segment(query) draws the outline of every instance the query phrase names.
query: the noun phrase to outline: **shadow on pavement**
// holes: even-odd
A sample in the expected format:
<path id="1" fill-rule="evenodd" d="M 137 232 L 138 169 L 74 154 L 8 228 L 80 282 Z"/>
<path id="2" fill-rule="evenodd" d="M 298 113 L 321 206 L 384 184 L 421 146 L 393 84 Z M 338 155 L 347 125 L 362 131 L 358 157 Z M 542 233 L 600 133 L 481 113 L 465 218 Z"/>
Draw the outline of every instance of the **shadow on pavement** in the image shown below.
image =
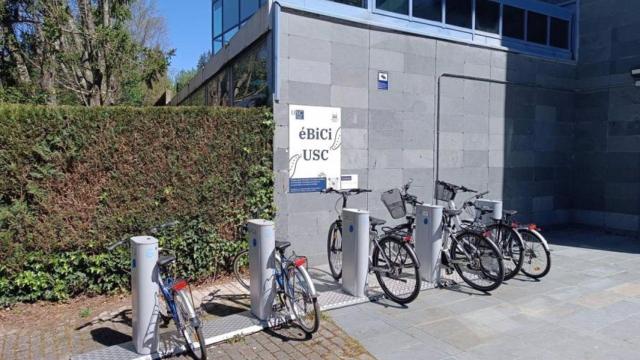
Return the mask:
<path id="1" fill-rule="evenodd" d="M 307 334 L 297 326 L 293 324 L 288 324 L 275 327 L 271 328 L 267 328 L 263 331 L 267 334 L 271 336 L 279 339 L 285 342 L 292 341 L 306 341 L 311 339 L 312 335 Z"/>
<path id="2" fill-rule="evenodd" d="M 133 339 L 128 335 L 114 329 L 105 327 L 100 327 L 102 328 L 93 329 L 90 331 L 92 339 L 96 342 L 101 344 L 105 346 L 112 346 L 131 341 Z"/>
<path id="3" fill-rule="evenodd" d="M 552 245 L 557 245 L 590 249 L 594 249 L 635 254 L 640 254 L 640 239 L 638 239 L 626 236 L 613 234 L 605 231 L 586 228 L 572 228 L 572 229 L 552 231 L 547 234 L 543 232 L 548 242 Z"/>

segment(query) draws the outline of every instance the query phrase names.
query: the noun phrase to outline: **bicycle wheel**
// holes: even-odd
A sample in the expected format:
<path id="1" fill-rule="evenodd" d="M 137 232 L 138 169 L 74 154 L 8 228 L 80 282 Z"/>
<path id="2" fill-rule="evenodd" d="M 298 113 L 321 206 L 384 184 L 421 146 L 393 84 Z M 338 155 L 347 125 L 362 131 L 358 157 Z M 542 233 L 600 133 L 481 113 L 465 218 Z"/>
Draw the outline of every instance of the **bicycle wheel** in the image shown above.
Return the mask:
<path id="1" fill-rule="evenodd" d="M 291 309 L 293 309 L 296 323 L 308 334 L 314 333 L 319 329 L 320 311 L 316 296 L 312 296 L 313 292 L 311 288 L 313 285 L 309 275 L 303 267 L 297 267 L 292 265 L 289 272 L 289 288 L 292 292 L 290 297 Z"/>
<path id="2" fill-rule="evenodd" d="M 331 224 L 328 235 L 327 243 L 328 263 L 329 261 L 330 270 L 332 275 L 335 280 L 339 280 L 342 275 L 342 232 L 341 223 L 337 220 Z"/>
<path id="3" fill-rule="evenodd" d="M 511 227 L 504 224 L 494 224 L 487 226 L 487 237 L 496 244 L 502 255 L 504 264 L 504 280 L 508 280 L 512 278 L 521 270 L 524 259 L 523 255 L 524 251 L 524 246 L 522 238 L 516 230 Z"/>
<path id="4" fill-rule="evenodd" d="M 207 358 L 205 343 L 200 321 L 195 311 L 189 295 L 185 290 L 181 290 L 174 293 L 174 299 L 180 323 L 179 330 L 185 339 L 189 351 L 193 354 L 196 359 L 203 360 Z"/>
<path id="5" fill-rule="evenodd" d="M 551 260 L 550 253 L 543 244 L 543 243 L 538 234 L 528 229 L 518 229 L 518 231 L 522 237 L 525 245 L 524 251 L 522 271 L 527 276 L 537 279 L 546 276 L 550 270 L 551 264 Z"/>
<path id="6" fill-rule="evenodd" d="M 501 285 L 504 277 L 504 266 L 499 249 L 492 241 L 481 235 L 475 232 L 469 231 L 463 231 L 452 240 L 450 251 L 451 262 L 460 276 L 468 285 L 477 290 L 482 291 L 490 291 L 495 289 Z"/>
<path id="7" fill-rule="evenodd" d="M 246 289 L 249 290 L 250 288 L 249 258 L 248 250 L 243 250 L 237 254 L 234 258 L 233 263 L 233 271 L 235 279 Z"/>
<path id="8" fill-rule="evenodd" d="M 404 304 L 412 302 L 418 296 L 421 286 L 421 279 L 419 271 L 419 264 L 416 256 L 412 248 L 409 244 L 394 237 L 386 236 L 379 240 L 378 244 L 373 251 L 372 258 L 373 270 L 379 283 L 387 297 L 398 304 Z"/>

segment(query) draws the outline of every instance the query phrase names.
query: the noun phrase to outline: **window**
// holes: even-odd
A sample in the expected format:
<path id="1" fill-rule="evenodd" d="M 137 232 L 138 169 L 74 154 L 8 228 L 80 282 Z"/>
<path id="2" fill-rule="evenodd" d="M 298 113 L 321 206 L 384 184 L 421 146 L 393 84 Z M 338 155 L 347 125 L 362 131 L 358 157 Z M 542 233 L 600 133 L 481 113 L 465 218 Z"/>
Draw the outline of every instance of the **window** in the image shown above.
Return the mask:
<path id="1" fill-rule="evenodd" d="M 269 95 L 267 77 L 267 49 L 264 43 L 247 51 L 236 60 L 232 67 L 232 84 L 231 88 L 233 93 L 233 105 L 245 107 L 262 106 L 266 106 Z"/>
<path id="2" fill-rule="evenodd" d="M 565 49 L 569 49 L 569 21 L 551 17 L 550 20 L 550 45 L 556 47 Z"/>
<path id="3" fill-rule="evenodd" d="M 497 34 L 499 33 L 500 11 L 500 4 L 497 2 L 489 0 L 476 0 L 476 18 L 475 29 L 478 30 Z"/>
<path id="4" fill-rule="evenodd" d="M 330 0 L 332 1 L 348 5 L 355 6 L 363 8 L 367 8 L 367 1 L 365 0 Z"/>
<path id="5" fill-rule="evenodd" d="M 418 18 L 440 22 L 442 21 L 442 0 L 413 0 L 413 16 Z"/>
<path id="6" fill-rule="evenodd" d="M 223 28 L 225 32 L 230 29 L 238 25 L 240 21 L 239 20 L 239 0 L 224 0 L 223 13 Z"/>
<path id="7" fill-rule="evenodd" d="M 524 40 L 524 17 L 525 11 L 522 9 L 506 5 L 503 5 L 503 36 L 506 36 L 518 39 Z"/>
<path id="8" fill-rule="evenodd" d="M 213 46 L 213 53 L 215 54 L 221 50 L 222 48 L 222 37 L 217 37 L 219 38 L 214 39 Z"/>
<path id="9" fill-rule="evenodd" d="M 446 23 L 452 25 L 468 28 L 472 28 L 472 0 L 446 0 Z"/>
<path id="10" fill-rule="evenodd" d="M 547 16 L 536 12 L 528 11 L 527 16 L 527 40 L 531 42 L 547 45 Z"/>
<path id="11" fill-rule="evenodd" d="M 213 36 L 216 37 L 222 34 L 222 0 L 217 0 L 213 5 Z"/>
<path id="12" fill-rule="evenodd" d="M 382 10 L 396 13 L 405 15 L 409 15 L 409 0 L 376 0 L 376 8 Z"/>
<path id="13" fill-rule="evenodd" d="M 243 20 L 247 19 L 249 17 L 256 12 L 259 7 L 259 0 L 241 0 L 240 3 L 241 3 L 240 12 L 240 19 Z"/>
<path id="14" fill-rule="evenodd" d="M 236 26 L 225 33 L 223 37 L 224 43 L 227 44 L 233 36 L 237 33 L 239 28 Z"/>

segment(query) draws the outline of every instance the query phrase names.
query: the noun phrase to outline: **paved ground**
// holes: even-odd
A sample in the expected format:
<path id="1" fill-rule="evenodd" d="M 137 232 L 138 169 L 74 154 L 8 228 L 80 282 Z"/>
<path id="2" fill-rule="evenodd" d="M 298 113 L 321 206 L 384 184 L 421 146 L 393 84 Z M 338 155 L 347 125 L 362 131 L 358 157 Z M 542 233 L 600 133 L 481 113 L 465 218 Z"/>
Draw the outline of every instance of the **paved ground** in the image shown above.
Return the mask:
<path id="1" fill-rule="evenodd" d="M 242 358 L 325 358 L 434 359 L 640 359 L 640 240 L 609 235 L 599 232 L 573 229 L 546 233 L 552 244 L 552 271 L 541 282 L 518 276 L 490 295 L 478 293 L 464 286 L 423 291 L 415 302 L 404 308 L 386 301 L 358 305 L 328 312 L 338 326 L 326 319 L 321 324 L 321 331 L 310 339 L 304 338 L 298 329 L 286 328 L 263 332 L 210 347 L 209 354 L 215 359 Z M 120 304 L 91 320 L 47 321 L 66 314 L 53 308 L 48 316 L 27 326 L 18 321 L 0 322 L 0 359 L 66 359 L 71 355 L 130 340 L 130 310 Z M 248 301 L 235 282 L 200 289 L 193 294 L 197 301 L 202 300 L 207 319 L 246 310 Z"/>
<path id="2" fill-rule="evenodd" d="M 336 323 L 357 340 L 377 359 L 640 359 L 640 241 L 586 230 L 566 230 L 547 233 L 552 245 L 552 268 L 550 274 L 538 282 L 522 277 L 513 279 L 490 295 L 483 295 L 464 287 L 426 291 L 406 308 L 400 308 L 392 303 L 384 301 L 335 310 L 330 312 Z"/>
<path id="3" fill-rule="evenodd" d="M 375 359 L 357 342 L 350 337 L 330 319 L 324 315 L 319 331 L 311 337 L 307 338 L 302 331 L 295 327 L 290 326 L 263 331 L 243 338 L 209 347 L 207 353 L 209 358 L 219 360 L 253 359 L 276 360 L 325 359 L 354 359 L 371 360 Z M 188 360 L 190 356 L 184 355 L 173 359 Z"/>

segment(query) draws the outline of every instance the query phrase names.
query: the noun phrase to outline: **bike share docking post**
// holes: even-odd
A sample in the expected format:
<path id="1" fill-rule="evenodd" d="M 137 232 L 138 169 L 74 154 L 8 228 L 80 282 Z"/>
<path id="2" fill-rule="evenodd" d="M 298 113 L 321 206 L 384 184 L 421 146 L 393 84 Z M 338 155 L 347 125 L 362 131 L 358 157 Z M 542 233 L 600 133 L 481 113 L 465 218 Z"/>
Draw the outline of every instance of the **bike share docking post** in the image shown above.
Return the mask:
<path id="1" fill-rule="evenodd" d="M 251 302 L 251 312 L 259 319 L 265 321 L 271 317 L 273 303 L 275 296 L 274 285 L 275 263 L 275 243 L 274 222 L 260 219 L 248 220 L 247 229 L 247 239 L 249 243 L 250 296 Z"/>
<path id="2" fill-rule="evenodd" d="M 158 298 L 157 294 L 158 290 L 158 269 L 157 265 L 158 255 L 158 239 L 148 236 L 137 236 L 130 239 L 131 245 L 131 271 L 132 293 L 132 336 L 135 349 L 138 354 L 149 354 L 158 352 Z"/>
<path id="3" fill-rule="evenodd" d="M 443 231 L 442 221 L 443 211 L 443 206 L 435 205 L 426 205 L 420 204 L 416 206 L 415 248 L 416 254 L 420 263 L 420 273 L 423 280 L 432 283 L 439 283 L 440 277 L 440 268 Z"/>
<path id="4" fill-rule="evenodd" d="M 342 281 L 343 290 L 353 296 L 360 297 L 365 297 L 365 288 L 367 283 L 368 269 L 369 245 L 370 241 L 369 236 L 370 229 L 369 212 L 365 210 L 350 209 L 346 208 L 342 210 L 342 250 L 343 254 Z"/>
<path id="5" fill-rule="evenodd" d="M 482 216 L 481 220 L 483 224 L 488 225 L 494 223 L 494 220 L 501 220 L 503 216 L 502 212 L 503 206 L 502 201 L 496 200 L 480 199 L 476 199 L 474 205 L 477 208 L 491 210 L 491 212 Z"/>

